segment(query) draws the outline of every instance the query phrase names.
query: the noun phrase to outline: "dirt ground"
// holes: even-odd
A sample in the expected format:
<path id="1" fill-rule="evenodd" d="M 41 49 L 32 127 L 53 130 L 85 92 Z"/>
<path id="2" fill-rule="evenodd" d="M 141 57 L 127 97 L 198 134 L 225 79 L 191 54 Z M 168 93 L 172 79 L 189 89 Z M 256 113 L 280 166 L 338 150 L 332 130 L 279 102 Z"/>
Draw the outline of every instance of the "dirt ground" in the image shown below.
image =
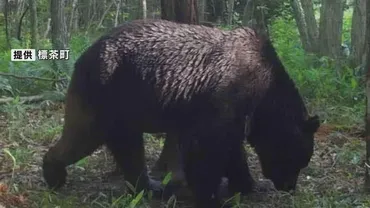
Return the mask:
<path id="1" fill-rule="evenodd" d="M 68 180 L 66 186 L 56 193 L 49 192 L 46 187 L 41 174 L 41 167 L 42 157 L 47 150 L 57 139 L 61 131 L 63 120 L 63 109 L 58 105 L 46 105 L 46 107 L 38 108 L 8 108 L 5 113 L 0 113 L 0 208 L 7 207 L 62 207 L 126 207 L 127 201 L 133 197 L 122 195 L 125 191 L 125 184 L 122 177 L 108 177 L 109 173 L 115 168 L 110 155 L 103 147 L 89 157 L 68 168 Z M 300 207 L 370 207 L 370 197 L 362 192 L 364 171 L 363 166 L 364 155 L 365 151 L 361 128 L 346 127 L 346 128 L 324 123 L 320 128 L 316 135 L 315 153 L 309 166 L 303 170 L 300 176 L 297 193 L 293 196 L 286 193 L 277 192 L 265 193 L 257 193 L 243 197 L 238 207 L 258 207 L 263 208 Z M 147 136 L 146 150 L 149 166 L 153 165 L 159 155 L 163 141 Z M 249 164 L 256 180 L 261 181 L 266 181 L 261 174 L 260 167 L 256 156 L 249 146 L 248 148 L 249 156 Z M 143 207 L 165 207 L 166 202 L 152 201 L 139 205 Z M 191 203 L 178 201 L 176 207 L 191 207 Z"/>

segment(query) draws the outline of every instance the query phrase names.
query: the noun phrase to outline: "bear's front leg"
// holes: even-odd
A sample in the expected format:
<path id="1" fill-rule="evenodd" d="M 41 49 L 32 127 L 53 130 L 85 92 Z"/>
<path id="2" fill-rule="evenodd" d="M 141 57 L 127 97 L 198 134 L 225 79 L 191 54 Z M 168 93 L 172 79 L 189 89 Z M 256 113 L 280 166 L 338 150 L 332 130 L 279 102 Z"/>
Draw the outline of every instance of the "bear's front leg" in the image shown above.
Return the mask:
<path id="1" fill-rule="evenodd" d="M 226 172 L 226 176 L 228 179 L 228 183 L 231 194 L 239 192 L 244 195 L 250 193 L 255 189 L 256 183 L 252 176 L 251 175 L 247 161 L 247 160 L 244 148 L 242 142 L 240 142 L 240 144 L 229 151 L 229 159 L 227 165 Z"/>
<path id="2" fill-rule="evenodd" d="M 73 92 L 73 85 L 67 93 L 64 123 L 62 135 L 58 142 L 52 147 L 48 151 L 43 158 L 43 175 L 49 187 L 50 188 L 55 189 L 59 188 L 65 184 L 67 173 L 65 169 L 67 166 L 73 164 L 92 153 L 103 144 L 103 139 L 96 122 L 95 111 L 88 107 L 85 100 L 79 95 Z"/>
<path id="3" fill-rule="evenodd" d="M 59 140 L 54 146 L 50 148 L 43 158 L 43 176 L 50 189 L 57 189 L 61 187 L 65 184 L 67 174 L 66 167 L 70 165 L 75 163 L 83 158 L 91 154 L 104 143 L 100 140 L 81 135 L 81 137 L 77 137 L 71 136 L 67 133 L 63 133 L 62 137 Z M 63 131 L 71 131 L 67 129 Z"/>

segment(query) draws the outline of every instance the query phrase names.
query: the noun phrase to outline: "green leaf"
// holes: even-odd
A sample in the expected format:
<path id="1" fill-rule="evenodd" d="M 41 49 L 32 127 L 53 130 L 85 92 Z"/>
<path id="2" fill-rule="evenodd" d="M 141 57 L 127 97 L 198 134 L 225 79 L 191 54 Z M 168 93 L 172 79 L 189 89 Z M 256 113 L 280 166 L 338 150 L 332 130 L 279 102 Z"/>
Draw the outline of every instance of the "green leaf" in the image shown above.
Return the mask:
<path id="1" fill-rule="evenodd" d="M 167 204 L 168 207 L 172 207 L 175 208 L 177 203 L 177 200 L 175 195 L 172 195 L 169 199 L 166 204 Z"/>
<path id="2" fill-rule="evenodd" d="M 238 193 L 234 196 L 234 201 L 233 199 L 235 206 L 233 207 L 239 207 L 240 205 L 241 199 L 241 195 L 242 194 Z"/>
<path id="3" fill-rule="evenodd" d="M 82 167 L 86 165 L 87 163 L 87 158 L 82 158 L 82 159 L 78 161 L 78 162 L 74 165 Z"/>
<path id="4" fill-rule="evenodd" d="M 144 190 L 142 190 L 130 203 L 129 207 L 132 208 L 136 207 L 136 205 L 140 202 L 143 197 L 144 193 Z"/>
<path id="5" fill-rule="evenodd" d="M 136 189 L 135 188 L 132 184 L 127 181 L 125 181 L 125 183 L 128 189 L 134 193 L 136 193 Z"/>
<path id="6" fill-rule="evenodd" d="M 172 178 L 172 172 L 170 172 L 167 174 L 166 175 L 162 182 L 163 185 L 167 185 Z"/>

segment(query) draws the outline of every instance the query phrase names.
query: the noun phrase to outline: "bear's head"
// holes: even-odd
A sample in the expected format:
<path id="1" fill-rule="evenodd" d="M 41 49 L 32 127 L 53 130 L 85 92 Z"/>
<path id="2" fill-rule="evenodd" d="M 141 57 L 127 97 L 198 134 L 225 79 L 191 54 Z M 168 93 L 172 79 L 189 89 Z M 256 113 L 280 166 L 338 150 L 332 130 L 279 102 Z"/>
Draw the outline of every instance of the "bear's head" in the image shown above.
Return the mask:
<path id="1" fill-rule="evenodd" d="M 266 129 L 264 133 L 251 135 L 252 137 L 252 145 L 255 149 L 259 157 L 262 168 L 263 175 L 274 183 L 276 190 L 290 191 L 295 190 L 298 177 L 301 169 L 307 167 L 310 160 L 313 154 L 314 144 L 314 134 L 320 126 L 319 116 L 312 116 L 314 117 L 309 117 L 302 122 L 289 125 L 292 129 L 286 128 L 278 128 Z"/>

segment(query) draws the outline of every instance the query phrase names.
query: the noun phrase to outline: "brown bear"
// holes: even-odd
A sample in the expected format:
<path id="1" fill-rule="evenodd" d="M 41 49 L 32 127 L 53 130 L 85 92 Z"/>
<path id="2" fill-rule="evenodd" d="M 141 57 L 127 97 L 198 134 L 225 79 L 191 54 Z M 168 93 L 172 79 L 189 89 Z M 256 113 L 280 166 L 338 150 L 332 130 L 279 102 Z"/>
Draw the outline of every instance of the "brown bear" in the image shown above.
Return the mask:
<path id="1" fill-rule="evenodd" d="M 65 183 L 67 173 L 65 167 L 90 154 L 101 145 L 106 145 L 123 171 L 126 180 L 139 189 L 162 190 L 161 184 L 148 176 L 145 160 L 142 133 L 166 132 L 178 139 L 179 155 L 187 182 L 195 197 L 196 207 L 220 207 L 221 203 L 216 193 L 222 176 L 229 178 L 229 185 L 234 192 L 249 192 L 254 183 L 249 171 L 243 146 L 245 135 L 246 119 L 250 121 L 248 141 L 253 145 L 260 159 L 264 175 L 272 180 L 276 188 L 284 190 L 294 189 L 298 175 L 301 169 L 307 166 L 313 151 L 313 136 L 319 125 L 318 116 L 310 117 L 293 82 L 289 77 L 278 57 L 270 41 L 248 28 L 240 28 L 229 31 L 223 31 L 216 28 L 175 23 L 162 20 L 139 20 L 126 23 L 102 37 L 83 53 L 76 63 L 66 98 L 65 122 L 61 138 L 44 156 L 43 165 L 44 177 L 50 188 L 58 188 Z"/>

